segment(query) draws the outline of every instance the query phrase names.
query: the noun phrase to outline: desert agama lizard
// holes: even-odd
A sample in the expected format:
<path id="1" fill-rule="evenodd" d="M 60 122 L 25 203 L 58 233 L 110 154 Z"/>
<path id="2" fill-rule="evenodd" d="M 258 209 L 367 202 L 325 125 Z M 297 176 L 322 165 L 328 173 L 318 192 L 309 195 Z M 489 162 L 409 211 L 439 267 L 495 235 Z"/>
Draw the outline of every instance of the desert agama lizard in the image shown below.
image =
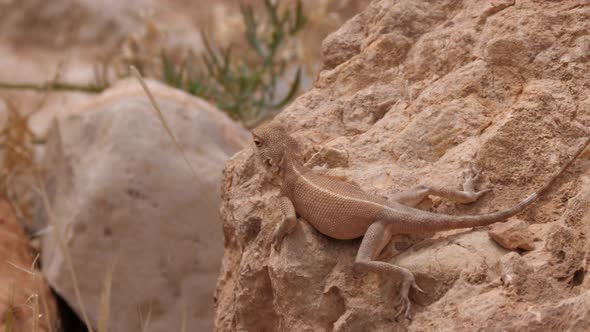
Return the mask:
<path id="1" fill-rule="evenodd" d="M 282 178 L 280 204 L 284 217 L 283 222 L 278 225 L 273 234 L 273 244 L 278 248 L 284 236 L 291 232 L 296 224 L 298 214 L 321 233 L 332 238 L 344 240 L 363 237 L 355 262 L 355 268 L 374 272 L 401 275 L 400 301 L 401 305 L 396 317 L 403 313 L 409 319 L 411 305 L 408 295 L 410 288 L 423 292 L 416 283 L 413 273 L 407 269 L 390 263 L 374 260 L 391 239 L 392 234 L 407 234 L 447 230 L 487 225 L 505 220 L 524 210 L 575 160 L 590 142 L 590 138 L 586 139 L 570 160 L 539 190 L 511 208 L 490 214 L 461 216 L 434 213 L 414 208 L 420 201 L 429 195 L 439 196 L 463 203 L 474 202 L 488 190 L 476 191 L 474 185 L 478 176 L 477 172 L 471 171 L 466 173 L 463 191 L 421 185 L 405 192 L 400 192 L 387 200 L 365 192 L 355 184 L 332 177 L 322 175 L 303 165 L 297 142 L 285 130 L 281 125 L 271 122 L 253 130 L 253 138 L 258 156 L 265 165 L 277 171 Z"/>

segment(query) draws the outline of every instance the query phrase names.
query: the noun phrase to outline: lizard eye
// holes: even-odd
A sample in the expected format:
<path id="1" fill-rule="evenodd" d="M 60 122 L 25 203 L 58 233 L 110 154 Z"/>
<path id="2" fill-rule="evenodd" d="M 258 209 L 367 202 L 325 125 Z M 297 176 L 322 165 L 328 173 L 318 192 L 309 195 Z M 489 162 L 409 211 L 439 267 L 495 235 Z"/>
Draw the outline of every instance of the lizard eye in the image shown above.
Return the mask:
<path id="1" fill-rule="evenodd" d="M 262 145 L 262 141 L 259 138 L 255 137 L 253 138 L 254 144 L 258 147 L 260 147 Z"/>

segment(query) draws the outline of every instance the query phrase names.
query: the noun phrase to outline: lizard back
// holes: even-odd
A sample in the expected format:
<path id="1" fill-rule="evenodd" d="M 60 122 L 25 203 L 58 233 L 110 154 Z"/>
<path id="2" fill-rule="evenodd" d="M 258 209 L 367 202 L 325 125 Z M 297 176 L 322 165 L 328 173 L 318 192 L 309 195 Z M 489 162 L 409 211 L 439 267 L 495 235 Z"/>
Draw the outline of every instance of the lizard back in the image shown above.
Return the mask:
<path id="1" fill-rule="evenodd" d="M 356 185 L 332 177 L 319 175 L 304 167 L 292 165 L 284 176 L 283 191 L 292 201 L 298 214 L 311 224 L 320 232 L 330 237 L 343 240 L 357 238 L 363 235 L 383 208 L 385 200 L 376 196 L 368 194 Z"/>

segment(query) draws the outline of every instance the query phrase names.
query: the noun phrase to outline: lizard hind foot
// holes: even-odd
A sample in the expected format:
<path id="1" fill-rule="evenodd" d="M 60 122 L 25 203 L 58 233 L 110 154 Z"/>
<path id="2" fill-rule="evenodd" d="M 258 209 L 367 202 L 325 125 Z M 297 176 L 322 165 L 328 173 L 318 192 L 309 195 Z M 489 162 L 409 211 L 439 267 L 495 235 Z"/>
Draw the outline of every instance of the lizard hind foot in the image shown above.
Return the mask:
<path id="1" fill-rule="evenodd" d="M 400 306 L 394 317 L 397 322 L 402 313 L 404 314 L 404 318 L 411 321 L 412 320 L 411 311 L 411 301 L 409 298 L 409 292 L 411 288 L 420 293 L 425 293 L 416 283 L 413 274 L 405 275 L 402 281 L 398 298 Z"/>
<path id="2" fill-rule="evenodd" d="M 404 318 L 405 318 L 411 321 L 412 319 L 411 314 L 410 316 L 411 310 L 411 302 L 408 297 L 400 297 L 400 308 L 395 315 L 395 321 L 397 322 L 402 313 L 404 313 Z"/>
<path id="3" fill-rule="evenodd" d="M 463 180 L 464 180 L 462 197 L 457 201 L 464 203 L 469 203 L 477 201 L 480 197 L 489 192 L 493 189 L 485 189 L 478 191 L 476 189 L 476 184 L 479 179 L 481 175 L 481 171 L 476 168 L 472 163 L 467 171 L 462 172 Z"/>
<path id="4" fill-rule="evenodd" d="M 474 183 L 478 181 L 481 175 L 481 170 L 478 169 L 474 164 L 470 164 L 467 170 L 463 171 L 462 174 L 464 181 Z"/>

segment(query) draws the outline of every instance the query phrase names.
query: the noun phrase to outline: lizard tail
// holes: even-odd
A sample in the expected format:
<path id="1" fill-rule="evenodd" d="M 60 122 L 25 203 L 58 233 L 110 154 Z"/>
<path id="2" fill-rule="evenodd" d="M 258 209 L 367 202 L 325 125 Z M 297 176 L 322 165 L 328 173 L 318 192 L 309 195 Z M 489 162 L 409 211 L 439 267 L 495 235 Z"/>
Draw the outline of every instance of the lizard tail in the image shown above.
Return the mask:
<path id="1" fill-rule="evenodd" d="M 395 224 L 395 232 L 408 234 L 420 232 L 430 232 L 473 227 L 483 226 L 502 221 L 523 211 L 535 201 L 538 196 L 538 193 L 534 193 L 516 205 L 508 209 L 493 213 L 478 215 L 459 216 L 434 213 L 422 210 L 411 208 L 401 210 L 395 209 L 385 209 L 384 214 L 384 220 Z"/>
<path id="2" fill-rule="evenodd" d="M 385 221 L 389 221 L 396 225 L 395 229 L 401 233 L 411 233 L 429 231 L 436 231 L 483 226 L 502 221 L 523 211 L 529 206 L 544 192 L 551 186 L 557 177 L 558 177 L 565 171 L 590 143 L 590 137 L 588 137 L 568 162 L 538 190 L 519 203 L 508 209 L 489 214 L 465 216 L 456 216 L 443 214 L 439 214 L 412 208 L 397 209 L 387 208 L 383 211 Z"/>

